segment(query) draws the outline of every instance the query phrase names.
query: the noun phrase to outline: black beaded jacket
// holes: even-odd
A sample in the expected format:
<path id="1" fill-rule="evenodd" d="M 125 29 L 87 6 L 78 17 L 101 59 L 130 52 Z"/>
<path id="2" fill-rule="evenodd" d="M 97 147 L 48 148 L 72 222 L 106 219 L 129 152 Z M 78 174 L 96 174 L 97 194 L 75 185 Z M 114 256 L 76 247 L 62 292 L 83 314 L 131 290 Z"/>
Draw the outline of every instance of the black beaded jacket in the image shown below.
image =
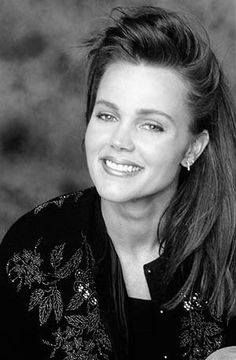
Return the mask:
<path id="1" fill-rule="evenodd" d="M 83 191 L 58 197 L 39 206 L 19 219 L 10 229 L 2 241 L 0 248 L 0 287 L 1 291 L 0 322 L 0 359 L 5 360 L 21 359 L 28 360 L 42 360 L 46 359 L 65 360 L 128 360 L 129 334 L 127 323 L 127 296 L 120 264 L 107 232 L 101 213 L 99 196 L 94 187 Z M 174 310 L 167 311 L 162 308 L 163 303 L 177 291 L 185 274 L 179 273 L 168 287 L 162 280 L 166 261 L 163 254 L 159 258 L 144 266 L 144 271 L 152 299 L 155 303 L 159 314 L 157 320 L 160 331 L 156 343 L 156 352 L 153 359 L 184 360 L 204 360 L 210 354 L 220 348 L 236 344 L 236 326 L 234 321 L 227 325 L 224 319 L 216 317 L 209 312 L 207 302 L 201 303 L 198 291 L 188 297 Z"/>

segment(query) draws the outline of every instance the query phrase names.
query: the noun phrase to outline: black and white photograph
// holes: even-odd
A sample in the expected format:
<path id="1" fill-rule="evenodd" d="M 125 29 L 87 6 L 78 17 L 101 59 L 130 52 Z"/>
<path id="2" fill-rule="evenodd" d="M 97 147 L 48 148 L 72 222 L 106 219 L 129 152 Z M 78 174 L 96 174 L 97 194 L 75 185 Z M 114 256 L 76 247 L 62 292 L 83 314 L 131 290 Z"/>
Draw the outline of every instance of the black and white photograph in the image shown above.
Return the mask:
<path id="1" fill-rule="evenodd" d="M 236 0 L 231 0 L 0 0 L 0 293 L 0 360 L 236 360 L 236 64 Z"/>

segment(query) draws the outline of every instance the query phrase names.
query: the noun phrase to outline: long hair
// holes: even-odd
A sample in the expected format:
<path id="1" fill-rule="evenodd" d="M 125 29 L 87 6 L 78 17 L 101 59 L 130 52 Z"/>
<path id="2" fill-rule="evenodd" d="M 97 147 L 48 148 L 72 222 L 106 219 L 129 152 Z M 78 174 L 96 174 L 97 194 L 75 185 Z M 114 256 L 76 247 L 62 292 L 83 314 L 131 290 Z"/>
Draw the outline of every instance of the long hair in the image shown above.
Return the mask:
<path id="1" fill-rule="evenodd" d="M 100 80 L 109 64 L 122 60 L 137 64 L 141 63 L 167 67 L 178 72 L 189 87 L 187 102 L 192 118 L 190 131 L 194 134 L 200 134 L 205 128 L 209 133 L 210 141 L 200 158 L 196 160 L 189 173 L 183 168 L 181 169 L 178 189 L 162 218 L 165 222 L 164 230 L 161 231 L 160 241 L 167 258 L 166 282 L 170 282 L 177 270 L 181 268 L 187 260 L 191 262 L 189 274 L 179 292 L 166 304 L 167 309 L 175 307 L 182 301 L 184 296 L 189 295 L 198 288 L 203 300 L 207 299 L 211 311 L 220 316 L 224 313 L 227 318 L 231 317 L 235 309 L 236 289 L 235 279 L 236 273 L 236 247 L 235 230 L 236 226 L 235 191 L 235 165 L 236 131 L 235 113 L 227 83 L 220 65 L 211 49 L 209 40 L 206 33 L 200 34 L 196 29 L 192 29 L 187 20 L 170 11 L 157 7 L 142 6 L 137 8 L 118 8 L 113 11 L 111 17 L 112 23 L 85 43 L 89 48 L 88 56 L 89 64 L 88 71 L 86 121 L 89 122 L 93 109 Z"/>

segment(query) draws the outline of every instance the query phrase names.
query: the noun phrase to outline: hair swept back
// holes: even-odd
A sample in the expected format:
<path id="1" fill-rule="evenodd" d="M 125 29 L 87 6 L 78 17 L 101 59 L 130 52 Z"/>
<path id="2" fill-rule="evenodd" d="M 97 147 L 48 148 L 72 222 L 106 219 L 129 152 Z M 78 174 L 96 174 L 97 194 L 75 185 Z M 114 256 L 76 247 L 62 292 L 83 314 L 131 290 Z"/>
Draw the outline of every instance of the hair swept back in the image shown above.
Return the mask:
<path id="1" fill-rule="evenodd" d="M 189 295 L 198 287 L 203 300 L 207 299 L 211 310 L 218 315 L 224 315 L 229 319 L 235 311 L 236 287 L 236 247 L 235 230 L 236 226 L 235 171 L 236 129 L 235 112 L 227 83 L 220 65 L 211 49 L 207 35 L 202 36 L 188 24 L 187 20 L 170 11 L 157 7 L 144 6 L 135 8 L 115 8 L 111 17 L 112 23 L 87 41 L 89 66 L 88 71 L 88 85 L 86 119 L 88 124 L 92 113 L 100 80 L 108 64 L 121 60 L 136 64 L 143 63 L 162 66 L 176 70 L 189 85 L 188 105 L 192 115 L 191 130 L 195 135 L 206 129 L 210 136 L 210 141 L 203 153 L 191 168 L 191 172 L 187 173 L 185 169 L 181 169 L 178 191 L 165 212 L 165 226 L 160 238 L 168 261 L 166 276 L 168 282 L 172 279 L 177 269 L 181 268 L 187 260 L 191 263 L 189 274 L 179 292 L 166 304 L 166 308 L 173 308 L 180 303 L 185 295 Z"/>

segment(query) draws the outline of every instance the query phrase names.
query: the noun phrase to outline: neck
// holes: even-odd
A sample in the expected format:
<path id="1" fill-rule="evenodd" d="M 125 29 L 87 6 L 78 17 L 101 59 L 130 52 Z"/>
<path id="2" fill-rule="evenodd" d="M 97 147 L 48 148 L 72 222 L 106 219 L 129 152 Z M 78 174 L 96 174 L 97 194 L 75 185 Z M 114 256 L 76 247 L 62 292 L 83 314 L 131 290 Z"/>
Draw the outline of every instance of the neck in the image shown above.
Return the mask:
<path id="1" fill-rule="evenodd" d="M 158 253 L 159 245 L 157 238 L 157 230 L 160 219 L 168 203 L 159 202 L 155 199 L 150 199 L 131 201 L 123 203 L 117 203 L 102 199 L 101 202 L 102 213 L 107 229 L 109 235 L 118 254 L 122 254 L 131 255 L 137 257 L 150 257 L 150 255 L 155 253 L 155 257 Z"/>

